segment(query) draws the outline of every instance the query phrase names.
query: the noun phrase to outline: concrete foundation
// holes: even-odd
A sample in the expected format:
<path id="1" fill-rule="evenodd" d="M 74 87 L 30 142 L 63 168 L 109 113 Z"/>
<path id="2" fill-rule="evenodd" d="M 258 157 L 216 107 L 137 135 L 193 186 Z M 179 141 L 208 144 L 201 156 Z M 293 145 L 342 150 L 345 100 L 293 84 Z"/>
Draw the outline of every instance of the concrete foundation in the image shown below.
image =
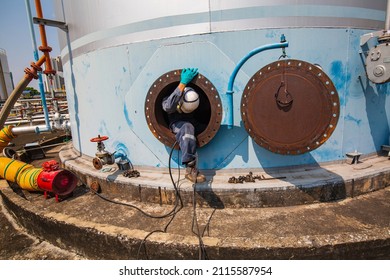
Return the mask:
<path id="1" fill-rule="evenodd" d="M 384 188 L 390 184 L 390 167 L 387 157 L 373 157 L 358 164 L 348 164 L 341 162 L 324 166 L 314 165 L 284 168 L 265 169 L 213 170 L 202 170 L 206 176 L 207 182 L 196 185 L 197 205 L 204 207 L 224 208 L 257 207 L 278 207 L 335 201 L 360 195 Z M 119 170 L 116 165 L 105 165 L 102 170 L 96 170 L 92 164 L 92 158 L 85 155 L 81 156 L 69 145 L 61 151 L 60 156 L 61 161 L 66 168 L 77 174 L 81 181 L 90 186 L 94 184 L 99 185 L 103 193 L 109 193 L 128 199 L 136 201 L 160 204 L 175 204 L 175 191 L 168 169 L 158 168 L 147 168 L 140 166 L 133 167 L 139 171 L 141 176 L 136 178 L 127 178 L 122 175 L 123 171 Z M 192 205 L 193 184 L 184 178 L 185 169 L 172 169 L 172 177 L 179 189 L 184 205 Z M 238 177 L 250 173 L 261 176 L 262 180 L 233 184 L 228 182 L 232 176 Z"/>
<path id="2" fill-rule="evenodd" d="M 68 147 L 60 153 L 63 164 L 79 174 L 83 173 L 80 179 L 88 184 L 97 179 L 102 191 L 99 197 L 83 184 L 76 188 L 73 196 L 58 203 L 54 199 L 44 199 L 43 194 L 23 191 L 14 185 L 9 186 L 6 181 L 1 181 L 0 191 L 4 207 L 29 233 L 54 245 L 89 259 L 288 259 L 390 259 L 390 190 L 387 186 L 390 169 L 387 157 L 374 157 L 356 165 L 338 164 L 321 167 L 312 167 L 266 172 L 264 176 L 287 177 L 282 180 L 270 180 L 234 185 L 226 183 L 225 178 L 238 174 L 226 172 L 207 175 L 208 183 L 193 187 L 183 180 L 179 180 L 179 194 L 184 204 L 175 203 L 175 197 L 168 173 L 138 168 L 142 176 L 136 178 L 125 178 L 119 171 L 105 172 L 94 170 L 89 159 L 72 155 L 72 148 Z"/>

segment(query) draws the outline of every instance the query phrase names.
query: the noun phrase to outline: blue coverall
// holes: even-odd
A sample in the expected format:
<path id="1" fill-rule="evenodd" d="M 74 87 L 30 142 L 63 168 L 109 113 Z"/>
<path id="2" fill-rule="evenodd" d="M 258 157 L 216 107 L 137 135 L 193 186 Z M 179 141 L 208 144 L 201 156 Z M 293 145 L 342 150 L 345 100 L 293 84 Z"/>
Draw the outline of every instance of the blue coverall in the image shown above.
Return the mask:
<path id="1" fill-rule="evenodd" d="M 167 97 L 163 98 L 162 106 L 163 110 L 168 113 L 169 127 L 175 135 L 180 148 L 182 152 L 182 164 L 186 164 L 196 159 L 196 134 L 199 127 L 199 123 L 195 120 L 194 113 L 179 113 L 177 110 L 177 106 L 180 100 L 182 93 L 177 87 L 172 94 Z"/>

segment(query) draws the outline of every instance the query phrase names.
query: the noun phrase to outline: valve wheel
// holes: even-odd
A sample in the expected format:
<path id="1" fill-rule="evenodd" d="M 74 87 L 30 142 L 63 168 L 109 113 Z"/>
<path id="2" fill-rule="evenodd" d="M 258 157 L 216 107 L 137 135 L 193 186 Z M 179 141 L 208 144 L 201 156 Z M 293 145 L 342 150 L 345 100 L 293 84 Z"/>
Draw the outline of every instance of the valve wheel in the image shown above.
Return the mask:
<path id="1" fill-rule="evenodd" d="M 101 142 L 109 139 L 109 137 L 107 136 L 102 136 L 98 135 L 98 137 L 91 138 L 90 141 L 93 142 Z"/>

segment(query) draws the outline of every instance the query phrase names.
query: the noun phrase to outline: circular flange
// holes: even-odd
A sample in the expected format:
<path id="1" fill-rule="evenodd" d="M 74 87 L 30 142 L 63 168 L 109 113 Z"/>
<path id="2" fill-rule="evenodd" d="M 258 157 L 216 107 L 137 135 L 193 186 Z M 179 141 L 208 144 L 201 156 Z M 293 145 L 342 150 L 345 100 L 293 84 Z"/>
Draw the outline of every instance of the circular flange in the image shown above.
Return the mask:
<path id="1" fill-rule="evenodd" d="M 174 70 L 161 75 L 152 85 L 147 94 L 145 102 L 145 115 L 148 126 L 151 131 L 156 138 L 165 145 L 172 146 L 176 140 L 174 135 L 169 128 L 167 113 L 162 110 L 162 102 L 163 98 L 171 94 L 179 84 L 180 80 L 181 70 Z M 197 121 L 205 127 L 197 136 L 197 144 L 200 148 L 211 141 L 218 131 L 222 120 L 222 104 L 218 92 L 212 83 L 202 74 L 199 74 L 187 85 L 193 88 L 200 95 L 200 106 L 194 111 L 194 115 Z M 177 144 L 175 148 L 179 148 Z"/>
<path id="2" fill-rule="evenodd" d="M 98 170 L 102 169 L 103 165 L 103 164 L 100 158 L 96 157 L 94 158 L 93 158 L 92 162 L 94 167 L 96 167 L 94 168 Z"/>
<path id="3" fill-rule="evenodd" d="M 321 145 L 331 136 L 338 122 L 340 107 L 338 94 L 330 78 L 318 67 L 310 63 L 298 60 L 279 60 L 267 65 L 251 77 L 243 93 L 241 101 L 241 113 L 245 128 L 249 134 L 257 144 L 274 153 L 297 155 L 316 149 Z"/>

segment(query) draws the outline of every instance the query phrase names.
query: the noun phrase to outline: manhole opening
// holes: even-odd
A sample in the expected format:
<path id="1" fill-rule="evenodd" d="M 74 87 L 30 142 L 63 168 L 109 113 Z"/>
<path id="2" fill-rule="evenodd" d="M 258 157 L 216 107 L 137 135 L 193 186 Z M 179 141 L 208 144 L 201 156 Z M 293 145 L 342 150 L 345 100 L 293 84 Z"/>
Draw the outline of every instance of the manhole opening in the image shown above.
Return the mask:
<path id="1" fill-rule="evenodd" d="M 199 95 L 200 103 L 198 108 L 194 112 L 194 116 L 198 123 L 200 128 L 197 132 L 197 136 L 198 135 L 205 131 L 206 128 L 209 124 L 211 117 L 211 108 L 210 103 L 206 94 L 200 87 L 195 84 L 191 83 L 188 86 L 194 89 Z M 171 94 L 176 88 L 178 82 L 169 84 L 162 89 L 158 95 L 155 105 L 154 112 L 158 125 L 165 127 L 169 130 L 169 124 L 168 115 L 162 108 L 162 103 L 163 99 Z"/>
<path id="2" fill-rule="evenodd" d="M 159 141 L 168 146 L 172 146 L 175 141 L 175 137 L 169 128 L 168 114 L 162 108 L 162 103 L 163 99 L 172 93 L 178 85 L 180 81 L 181 70 L 175 70 L 164 74 L 157 79 L 151 86 L 147 94 L 145 102 L 145 115 L 147 122 L 149 128 L 153 134 Z M 194 116 L 199 124 L 198 130 L 196 133 L 198 146 L 202 147 L 211 141 L 217 133 L 221 124 L 222 116 L 222 106 L 220 97 L 214 85 L 203 75 L 200 74 L 187 85 L 193 88 L 199 94 L 200 100 L 199 106 L 194 112 Z"/>

